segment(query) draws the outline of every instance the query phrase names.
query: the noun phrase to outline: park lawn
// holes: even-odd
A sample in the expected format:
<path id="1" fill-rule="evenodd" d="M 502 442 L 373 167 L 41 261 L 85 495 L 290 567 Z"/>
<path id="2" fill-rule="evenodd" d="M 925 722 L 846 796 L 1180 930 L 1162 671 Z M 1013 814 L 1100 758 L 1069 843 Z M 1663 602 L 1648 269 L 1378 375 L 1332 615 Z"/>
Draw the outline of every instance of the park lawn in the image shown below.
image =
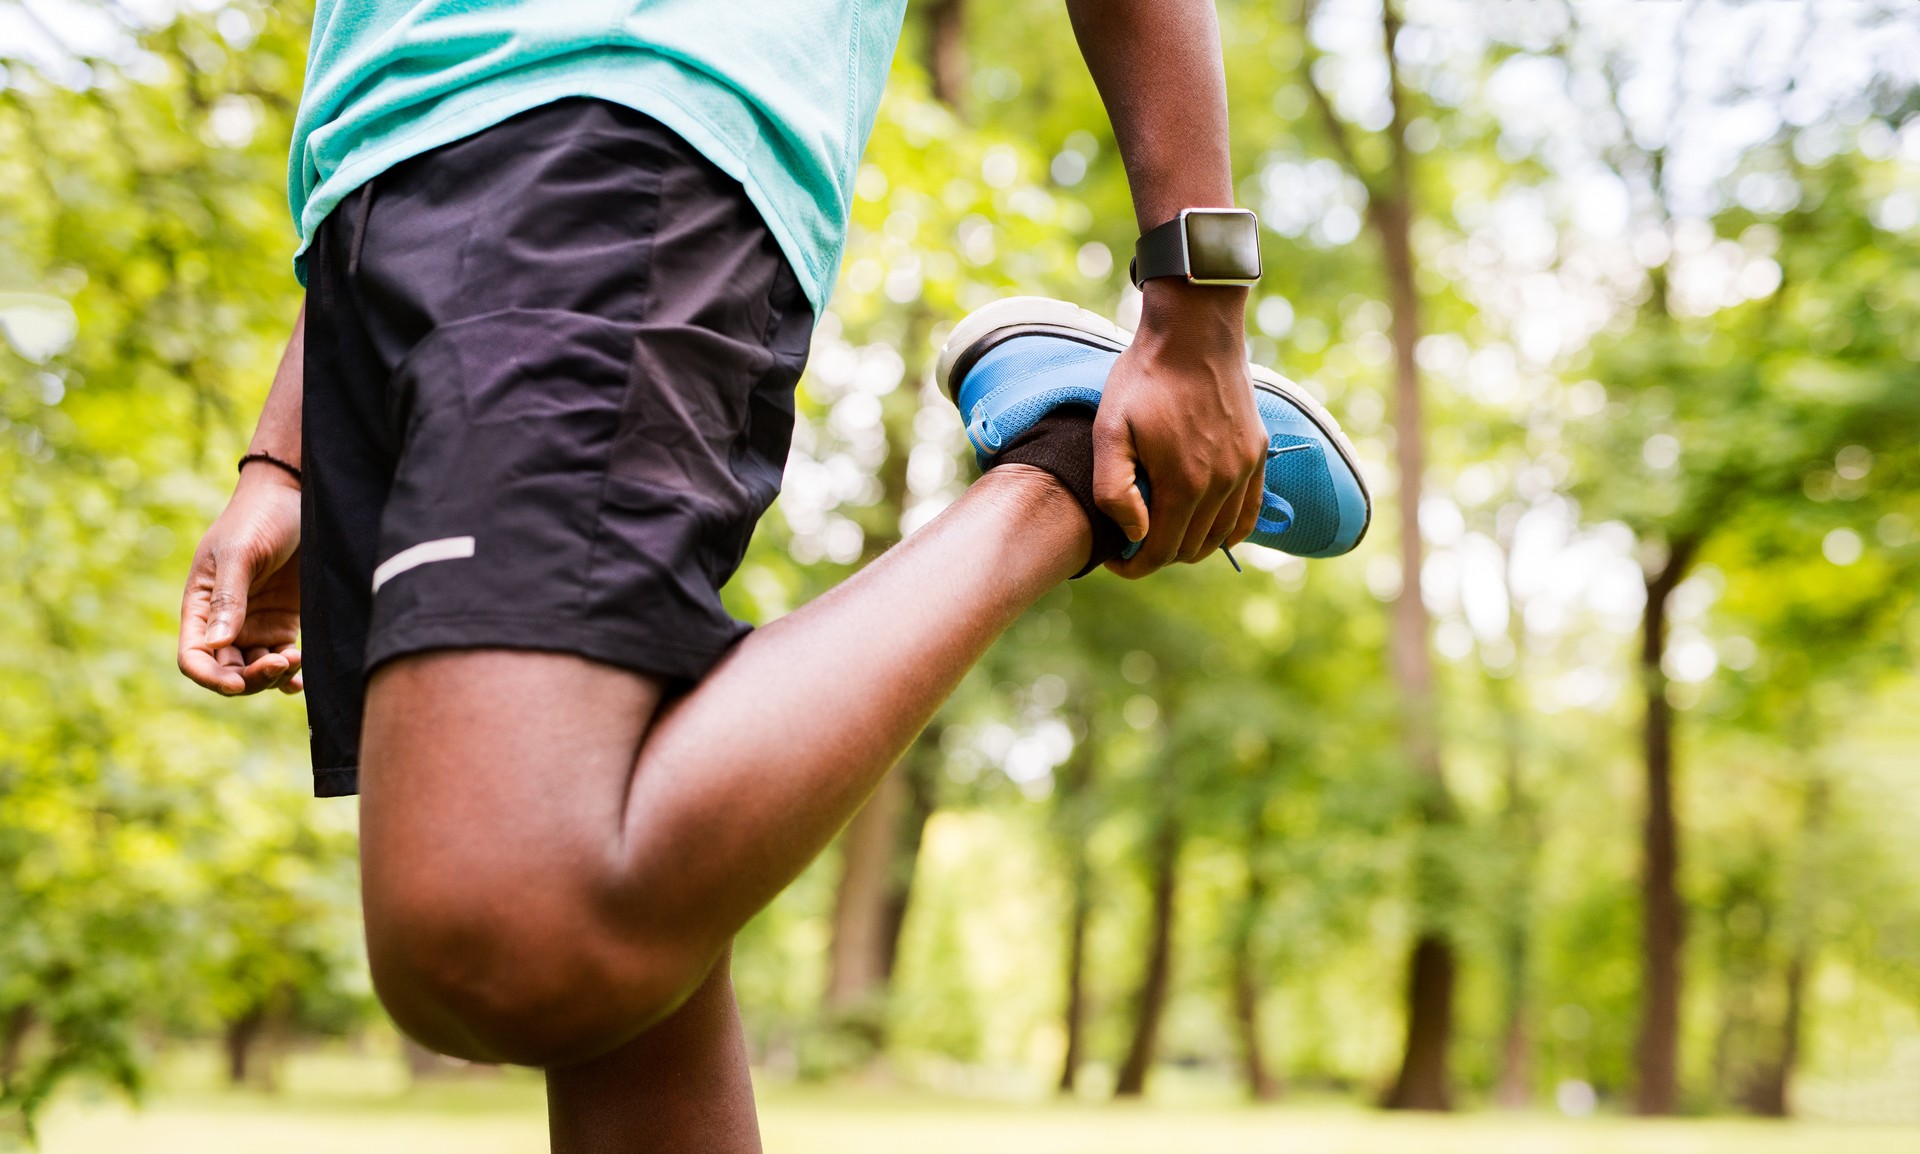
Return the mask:
<path id="1" fill-rule="evenodd" d="M 1170 1151 L 1354 1154 L 1774 1154 L 1835 1151 L 1850 1154 L 1905 1154 L 1920 1148 L 1920 1128 L 1715 1119 L 1650 1122 L 1622 1118 L 1565 1119 L 1550 1115 L 1392 1116 L 1350 1108 L 1000 1103 L 909 1094 L 775 1088 L 762 1096 L 763 1127 L 769 1154 L 1163 1154 Z M 546 1150 L 540 1086 L 529 1080 L 498 1080 L 374 1097 L 308 1095 L 162 1093 L 137 1112 L 114 1100 L 66 1100 L 45 1120 L 44 1154 L 532 1154 Z"/>

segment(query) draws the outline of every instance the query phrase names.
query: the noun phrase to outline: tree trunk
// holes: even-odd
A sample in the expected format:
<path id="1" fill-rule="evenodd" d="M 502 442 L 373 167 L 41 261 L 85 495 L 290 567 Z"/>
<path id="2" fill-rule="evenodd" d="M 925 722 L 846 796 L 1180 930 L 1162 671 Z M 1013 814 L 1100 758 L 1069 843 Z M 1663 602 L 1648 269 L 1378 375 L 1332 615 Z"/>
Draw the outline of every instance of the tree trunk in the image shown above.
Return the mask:
<path id="1" fill-rule="evenodd" d="M 942 762 L 940 747 L 943 725 L 935 720 L 914 744 L 900 767 L 907 790 L 906 806 L 897 828 L 882 917 L 882 973 L 890 985 L 897 961 L 925 829 L 937 804 L 937 780 Z"/>
<path id="2" fill-rule="evenodd" d="M 957 114 L 964 116 L 966 109 L 966 94 L 970 72 L 965 31 L 966 0 L 932 0 L 927 10 L 927 58 L 925 62 L 935 97 Z"/>
<path id="3" fill-rule="evenodd" d="M 37 1019 L 31 1004 L 22 1004 L 13 1008 L 6 1018 L 4 1029 L 0 1034 L 0 1091 L 11 1089 L 20 1069 L 25 1043 Z"/>
<path id="4" fill-rule="evenodd" d="M 1248 1092 L 1254 1100 L 1264 1102 L 1278 1100 L 1283 1088 L 1265 1063 L 1260 1035 L 1259 1018 L 1261 984 L 1254 956 L 1254 931 L 1266 900 L 1265 880 L 1255 856 L 1261 839 L 1261 819 L 1256 811 L 1249 838 L 1247 867 L 1248 873 L 1244 903 L 1233 940 L 1232 985 L 1234 1017 L 1240 1033 L 1242 1065 Z"/>
<path id="5" fill-rule="evenodd" d="M 1524 1008 L 1510 1007 L 1502 1044 L 1500 1070 L 1494 1094 L 1495 1103 L 1504 1109 L 1523 1110 L 1531 1106 L 1533 1098 L 1531 1081 L 1532 1041 L 1530 1026 Z"/>
<path id="6" fill-rule="evenodd" d="M 1667 598 L 1683 577 L 1695 547 L 1689 541 L 1674 545 L 1665 564 L 1646 581 L 1647 599 L 1643 617 L 1640 670 L 1645 699 L 1644 753 L 1646 776 L 1646 805 L 1643 828 L 1642 905 L 1642 1006 L 1636 1054 L 1638 1077 L 1634 1107 L 1642 1115 L 1669 1115 L 1676 1109 L 1678 1096 L 1678 1043 L 1684 915 L 1678 890 L 1678 839 L 1673 797 L 1673 717 L 1662 665 L 1667 633 Z"/>
<path id="7" fill-rule="evenodd" d="M 1778 1057 L 1750 1096 L 1749 1105 L 1755 1114 L 1772 1117 L 1788 1117 L 1792 1113 L 1791 1084 L 1796 1070 L 1804 1028 L 1805 986 L 1812 964 L 1812 906 L 1817 902 L 1821 879 L 1811 862 L 1816 860 L 1831 792 L 1825 776 L 1816 771 L 1808 788 L 1801 825 L 1802 860 L 1797 875 L 1789 928 L 1794 944 L 1785 977 L 1785 1004 Z"/>
<path id="8" fill-rule="evenodd" d="M 1381 1104 L 1388 1109 L 1445 1111 L 1451 1108 L 1448 1053 L 1451 1038 L 1453 989 L 1455 984 L 1455 955 L 1450 943 L 1438 934 L 1426 933 L 1418 937 L 1410 960 L 1408 982 L 1408 1022 L 1403 1062 L 1395 1084 Z"/>
<path id="9" fill-rule="evenodd" d="M 1799 946 L 1789 962 L 1785 978 L 1786 1004 L 1781 1030 L 1781 1046 L 1775 1061 L 1766 1066 L 1749 1091 L 1746 1104 L 1750 1112 L 1763 1117 L 1786 1118 L 1791 1114 L 1790 1086 L 1800 1049 L 1804 1008 L 1804 990 L 1809 963 L 1806 948 Z"/>
<path id="10" fill-rule="evenodd" d="M 1393 358 L 1401 589 L 1394 602 L 1391 648 L 1401 703 L 1403 754 L 1424 785 L 1423 820 L 1428 829 L 1452 823 L 1455 817 L 1443 774 L 1430 643 L 1430 619 L 1420 590 L 1425 551 L 1418 518 L 1425 471 L 1425 422 L 1416 354 L 1421 332 L 1420 307 L 1411 237 L 1414 206 L 1411 155 L 1405 141 L 1405 112 L 1394 53 L 1400 22 L 1391 2 L 1382 2 L 1382 34 L 1393 108 L 1386 131 L 1390 159 L 1380 194 L 1370 199 L 1369 218 L 1380 240 L 1390 309 Z M 1423 850 L 1416 897 L 1423 926 L 1409 963 L 1406 1038 L 1402 1066 L 1384 1105 L 1397 1109 L 1450 1110 L 1449 1052 L 1456 967 L 1452 942 L 1443 928 L 1454 897 L 1447 867 L 1430 845 Z"/>
<path id="11" fill-rule="evenodd" d="M 1085 709 L 1075 705 L 1085 730 L 1058 774 L 1053 816 L 1055 833 L 1067 865 L 1070 904 L 1066 956 L 1064 1022 L 1066 1041 L 1058 1087 L 1061 1094 L 1070 1094 L 1076 1089 L 1078 1069 L 1084 1057 L 1086 936 L 1092 908 L 1092 871 L 1085 844 L 1093 823 L 1090 792 L 1093 777 L 1095 745 L 1092 726 Z"/>
<path id="12" fill-rule="evenodd" d="M 890 877 L 899 827 L 911 796 L 902 765 L 897 765 L 884 776 L 872 796 L 841 833 L 843 868 L 833 913 L 826 1002 L 830 1010 L 845 1011 L 868 1007 L 885 987 L 888 967 L 887 910 Z"/>
<path id="13" fill-rule="evenodd" d="M 1072 887 L 1068 934 L 1064 1018 L 1066 1044 L 1057 1089 L 1063 1094 L 1072 1094 L 1076 1088 L 1077 1072 L 1084 1055 L 1085 985 L 1084 981 L 1086 936 L 1091 910 L 1091 872 L 1083 848 L 1075 845 L 1071 882 Z"/>
<path id="14" fill-rule="evenodd" d="M 1517 676 L 1494 680 L 1496 703 L 1501 715 L 1506 766 L 1506 802 L 1503 827 L 1511 857 L 1510 898 L 1502 904 L 1501 949 L 1505 983 L 1500 1064 L 1494 1092 L 1494 1103 L 1506 1109 L 1525 1109 L 1532 1104 L 1532 1024 L 1530 1014 L 1530 969 L 1533 874 L 1539 843 L 1537 816 L 1525 784 L 1526 741 L 1520 705 L 1515 699 L 1513 685 Z M 1524 643 L 1523 629 L 1519 624 L 1521 607 L 1512 603 L 1511 592 L 1508 597 L 1512 608 L 1510 638 L 1518 653 Z"/>
<path id="15" fill-rule="evenodd" d="M 1180 835 L 1176 820 L 1167 816 L 1156 829 L 1152 851 L 1152 902 L 1146 963 L 1136 1002 L 1137 1013 L 1132 1040 L 1116 1080 L 1115 1097 L 1141 1097 L 1157 1049 L 1158 1033 L 1170 986 L 1171 947 Z"/>
<path id="16" fill-rule="evenodd" d="M 227 1023 L 224 1035 L 224 1044 L 229 1082 L 234 1087 L 246 1086 L 252 1069 L 251 1061 L 255 1046 L 263 1032 L 267 1019 L 265 1006 L 256 1006 Z"/>
<path id="17" fill-rule="evenodd" d="M 1531 911 L 1525 888 L 1515 891 L 1514 903 L 1518 908 L 1505 911 L 1506 923 L 1502 928 L 1502 948 L 1505 983 L 1500 1064 L 1493 1099 L 1499 1107 L 1515 1110 L 1527 1109 L 1532 1103 L 1532 1033 L 1529 1009 L 1530 919 Z M 1531 844 L 1522 847 L 1525 858 L 1516 886 L 1530 888 Z M 1525 837 L 1527 831 L 1511 831 Z"/>

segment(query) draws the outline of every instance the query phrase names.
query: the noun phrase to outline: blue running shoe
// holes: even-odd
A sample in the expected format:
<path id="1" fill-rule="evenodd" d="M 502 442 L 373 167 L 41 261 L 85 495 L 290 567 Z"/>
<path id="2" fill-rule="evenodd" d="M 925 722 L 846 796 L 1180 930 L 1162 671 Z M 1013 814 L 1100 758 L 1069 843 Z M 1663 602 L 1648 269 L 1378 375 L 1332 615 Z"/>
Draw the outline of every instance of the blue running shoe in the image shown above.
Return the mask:
<path id="1" fill-rule="evenodd" d="M 983 471 L 1000 451 L 1030 429 L 1043 415 L 1065 404 L 1097 409 L 1109 369 L 1132 338 L 1115 324 L 1070 303 L 1039 297 L 1011 297 L 994 302 L 964 317 L 944 345 L 937 364 L 937 380 L 960 409 L 978 464 Z"/>
<path id="2" fill-rule="evenodd" d="M 1249 364 L 1256 404 L 1269 438 L 1262 515 L 1247 542 L 1306 558 L 1328 558 L 1351 552 L 1365 536 L 1371 520 L 1371 499 L 1352 445 L 1331 414 L 1298 385 L 1263 365 Z"/>
<path id="3" fill-rule="evenodd" d="M 1047 413 L 1065 404 L 1097 408 L 1108 372 L 1132 335 L 1104 318 L 1066 302 L 1036 297 L 1015 297 L 997 301 L 971 313 L 956 326 L 937 360 L 937 379 L 959 409 L 981 468 Z M 1248 542 L 1310 559 L 1337 556 L 1356 548 L 1370 524 L 1371 501 L 1352 446 L 1328 411 L 1297 385 L 1264 366 L 1249 365 L 1257 406 L 1269 439 L 1262 515 Z"/>

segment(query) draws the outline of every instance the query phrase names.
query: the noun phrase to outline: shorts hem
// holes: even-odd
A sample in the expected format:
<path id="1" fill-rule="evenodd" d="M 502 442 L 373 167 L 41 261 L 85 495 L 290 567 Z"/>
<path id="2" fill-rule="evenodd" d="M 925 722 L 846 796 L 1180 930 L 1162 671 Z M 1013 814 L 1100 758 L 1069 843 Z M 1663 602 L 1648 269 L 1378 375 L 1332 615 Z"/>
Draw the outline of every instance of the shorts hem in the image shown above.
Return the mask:
<path id="1" fill-rule="evenodd" d="M 358 794 L 357 765 L 314 770 L 314 797 L 327 798 L 351 796 Z"/>
<path id="2" fill-rule="evenodd" d="M 365 668 L 368 674 L 387 661 L 428 650 L 493 648 L 568 653 L 644 675 L 676 682 L 699 681 L 750 628 L 743 624 L 707 645 L 662 640 L 637 630 L 565 618 L 474 613 L 421 616 L 376 630 L 379 635 L 370 640 Z"/>

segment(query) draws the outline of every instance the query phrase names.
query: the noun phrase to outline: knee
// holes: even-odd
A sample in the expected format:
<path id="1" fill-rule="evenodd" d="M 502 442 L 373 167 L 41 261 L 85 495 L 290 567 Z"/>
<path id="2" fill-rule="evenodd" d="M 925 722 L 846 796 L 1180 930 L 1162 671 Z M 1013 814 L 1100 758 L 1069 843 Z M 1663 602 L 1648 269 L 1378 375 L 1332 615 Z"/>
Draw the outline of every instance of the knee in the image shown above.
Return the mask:
<path id="1" fill-rule="evenodd" d="M 624 934 L 593 912 L 591 904 L 531 891 L 503 894 L 476 885 L 458 883 L 383 895 L 367 904 L 367 936 L 374 987 L 400 1028 L 431 1048 L 467 1059 L 537 1066 L 565 1065 L 602 1054 L 673 1012 L 705 976 L 699 952 L 643 932 Z"/>

